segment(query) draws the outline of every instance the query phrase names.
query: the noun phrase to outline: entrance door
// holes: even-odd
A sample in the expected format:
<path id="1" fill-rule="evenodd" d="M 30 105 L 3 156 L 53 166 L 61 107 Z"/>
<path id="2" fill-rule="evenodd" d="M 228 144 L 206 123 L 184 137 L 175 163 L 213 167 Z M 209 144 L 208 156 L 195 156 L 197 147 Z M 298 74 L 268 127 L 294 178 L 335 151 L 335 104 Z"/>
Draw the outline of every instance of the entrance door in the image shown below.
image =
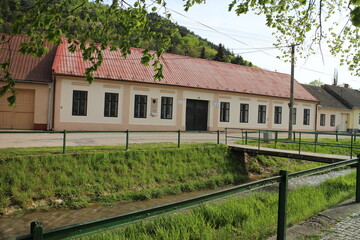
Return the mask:
<path id="1" fill-rule="evenodd" d="M 187 99 L 186 106 L 186 130 L 189 131 L 206 131 L 207 129 L 208 109 L 208 101 L 198 100 Z"/>
<path id="2" fill-rule="evenodd" d="M 34 129 L 34 109 L 35 91 L 33 90 L 21 89 L 17 89 L 16 107 L 9 107 L 6 98 L 10 95 L 8 94 L 5 96 L 0 98 L 0 128 L 7 129 Z"/>
<path id="3" fill-rule="evenodd" d="M 348 114 L 341 114 L 341 116 L 340 129 L 338 130 L 343 131 L 347 131 L 347 124 Z"/>

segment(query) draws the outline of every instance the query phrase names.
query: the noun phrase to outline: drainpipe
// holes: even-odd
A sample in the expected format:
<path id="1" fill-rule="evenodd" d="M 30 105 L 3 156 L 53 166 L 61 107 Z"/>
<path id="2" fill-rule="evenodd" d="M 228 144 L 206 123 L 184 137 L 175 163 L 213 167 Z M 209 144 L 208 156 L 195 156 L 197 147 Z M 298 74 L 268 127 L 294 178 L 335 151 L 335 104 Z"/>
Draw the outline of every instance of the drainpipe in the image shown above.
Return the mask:
<path id="1" fill-rule="evenodd" d="M 52 83 L 49 83 L 48 86 L 48 103 L 47 120 L 47 129 L 48 131 L 51 130 L 51 117 L 52 101 Z"/>
<path id="2" fill-rule="evenodd" d="M 316 105 L 315 114 L 315 132 L 318 131 L 318 127 L 317 122 L 318 124 L 318 117 L 319 119 L 318 114 L 318 110 L 321 106 L 319 101 Z"/>

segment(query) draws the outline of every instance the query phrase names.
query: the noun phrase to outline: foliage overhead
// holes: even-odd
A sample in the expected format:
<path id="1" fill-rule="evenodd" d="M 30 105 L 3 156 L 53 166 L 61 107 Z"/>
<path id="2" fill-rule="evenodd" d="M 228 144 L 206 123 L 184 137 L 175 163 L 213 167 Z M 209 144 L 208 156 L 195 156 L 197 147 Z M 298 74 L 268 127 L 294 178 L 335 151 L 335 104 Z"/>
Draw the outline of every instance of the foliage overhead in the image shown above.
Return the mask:
<path id="1" fill-rule="evenodd" d="M 165 19 L 169 20 L 170 14 L 166 7 L 166 0 L 137 0 L 129 2 L 122 0 L 110 0 L 110 5 L 106 5 L 104 0 L 0 0 L 0 23 L 4 23 L 11 34 L 19 34 L 29 36 L 31 41 L 22 44 L 21 52 L 41 57 L 48 50 L 44 45 L 45 41 L 59 45 L 65 35 L 70 44 L 70 51 L 82 51 L 83 59 L 92 63 L 91 67 L 86 69 L 86 81 L 93 82 L 94 74 L 103 61 L 102 52 L 109 45 L 113 51 L 120 51 L 125 58 L 130 52 L 130 47 L 139 46 L 146 42 L 157 43 L 153 53 L 150 47 L 144 49 L 141 63 L 147 65 L 151 64 L 155 71 L 154 80 L 163 78 L 160 60 L 160 55 L 169 49 L 177 30 L 173 28 L 169 28 L 164 31 L 155 31 L 153 29 L 167 27 L 160 22 L 149 21 L 148 14 L 161 11 L 165 13 Z M 265 16 L 267 26 L 274 29 L 277 40 L 276 46 L 282 47 L 294 44 L 298 45 L 299 54 L 305 55 L 315 52 L 314 46 L 319 44 L 320 48 L 325 40 L 333 55 L 340 55 L 342 64 L 347 64 L 356 75 L 360 75 L 359 29 L 360 23 L 360 0 L 230 0 L 228 9 L 240 15 L 250 12 Z M 10 59 L 0 63 L 0 72 L 6 84 L 0 91 L 0 96 L 4 96 L 9 91 L 14 94 L 8 100 L 15 105 L 14 87 L 15 83 L 9 71 Z M 183 0 L 185 10 L 189 10 L 194 4 L 205 3 L 205 0 Z M 6 46 L 12 37 L 2 37 L 0 41 L 0 47 Z M 285 47 L 283 56 L 288 57 L 290 48 Z M 340 15 L 345 21 L 334 18 L 336 13 Z"/>

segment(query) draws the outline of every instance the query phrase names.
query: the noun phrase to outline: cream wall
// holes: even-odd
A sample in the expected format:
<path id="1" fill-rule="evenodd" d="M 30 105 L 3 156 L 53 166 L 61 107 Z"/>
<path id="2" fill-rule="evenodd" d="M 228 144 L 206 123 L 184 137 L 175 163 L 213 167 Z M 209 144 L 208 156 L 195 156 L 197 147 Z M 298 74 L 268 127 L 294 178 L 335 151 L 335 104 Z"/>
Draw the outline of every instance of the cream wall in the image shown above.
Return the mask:
<path id="1" fill-rule="evenodd" d="M 96 82 L 89 84 L 83 81 L 78 80 L 74 80 L 62 79 L 61 82 L 60 105 L 60 122 L 95 123 L 105 123 L 120 124 L 122 117 L 122 108 L 123 104 L 121 101 L 123 93 L 123 88 L 120 84 L 116 83 Z M 73 116 L 72 113 L 73 90 L 88 91 L 87 112 L 87 116 Z M 119 94 L 118 115 L 117 117 L 104 117 L 104 106 L 105 100 L 104 100 L 106 92 Z"/>
<path id="2" fill-rule="evenodd" d="M 45 83 L 44 84 L 36 83 L 27 83 L 17 82 L 16 85 L 16 89 L 28 89 L 35 90 L 34 112 L 34 124 L 45 125 L 47 124 L 48 116 L 49 87 L 49 84 Z M 0 82 L 0 87 L 4 86 L 5 84 L 4 82 Z"/>
<path id="3" fill-rule="evenodd" d="M 339 130 L 340 131 L 346 131 L 346 125 L 344 126 L 342 126 L 342 115 L 345 114 L 345 115 L 350 113 L 352 111 L 344 109 L 328 108 L 319 108 L 318 111 L 317 118 L 318 116 L 317 125 L 317 131 L 335 131 Z M 325 126 L 320 126 L 320 116 L 321 114 L 325 114 Z M 330 121 L 331 115 L 335 115 L 335 126 L 330 126 Z"/>
<path id="4" fill-rule="evenodd" d="M 86 83 L 83 79 L 67 77 L 57 77 L 56 82 L 56 86 L 54 120 L 55 130 L 127 130 L 185 130 L 186 120 L 186 99 L 201 100 L 208 101 L 208 117 L 207 130 L 214 130 L 223 129 L 227 127 L 286 130 L 288 127 L 288 100 L 279 98 L 260 96 L 245 94 L 229 93 L 211 90 L 196 89 L 156 84 L 149 84 L 120 81 L 100 80 L 95 80 L 91 85 Z M 297 109 L 297 122 L 294 126 L 294 130 L 306 130 L 313 131 L 315 127 L 315 114 L 316 102 L 296 101 L 295 106 Z M 88 91 L 88 103 L 87 116 L 72 116 L 72 94 L 74 90 L 83 90 Z M 104 100 L 105 92 L 114 92 L 119 94 L 118 117 L 104 117 Z M 134 107 L 135 95 L 147 95 L 147 114 L 146 118 L 134 118 Z M 161 119 L 161 97 L 173 97 L 173 115 L 172 119 Z M 220 122 L 220 102 L 230 102 L 230 122 Z M 249 123 L 240 123 L 240 103 L 245 103 L 249 104 Z M 266 105 L 266 124 L 258 124 L 258 105 Z M 274 106 L 282 106 L 282 124 L 274 124 Z M 303 114 L 304 108 L 310 108 L 310 125 L 306 126 L 303 125 Z M 155 111 L 151 106 L 153 98 L 157 100 L 157 106 Z"/>
<path id="5" fill-rule="evenodd" d="M 159 126 L 157 125 L 166 126 L 176 126 L 177 110 L 178 105 L 177 94 L 177 90 L 169 90 L 161 88 L 148 87 L 130 86 L 130 98 L 129 105 L 130 103 L 129 119 L 129 123 L 133 125 L 148 125 Z M 147 114 L 146 118 L 134 118 L 134 109 L 135 95 L 147 95 Z M 161 119 L 161 97 L 173 97 L 173 109 L 172 113 L 173 113 L 172 119 Z M 151 106 L 154 99 L 157 101 L 157 106 L 156 111 L 152 112 Z"/>
<path id="6" fill-rule="evenodd" d="M 359 121 L 360 108 L 353 108 L 353 109 L 350 115 L 350 120 L 348 126 L 348 128 L 357 131 L 355 130 L 360 130 Z"/>

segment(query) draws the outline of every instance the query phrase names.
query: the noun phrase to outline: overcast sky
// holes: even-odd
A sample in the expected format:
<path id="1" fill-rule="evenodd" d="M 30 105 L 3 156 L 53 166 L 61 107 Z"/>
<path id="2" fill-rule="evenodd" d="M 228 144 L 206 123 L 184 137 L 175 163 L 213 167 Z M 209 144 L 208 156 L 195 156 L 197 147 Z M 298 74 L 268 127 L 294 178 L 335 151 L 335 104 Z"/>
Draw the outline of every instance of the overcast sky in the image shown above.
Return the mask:
<path id="1" fill-rule="evenodd" d="M 167 6 L 170 11 L 171 9 L 172 19 L 180 25 L 186 27 L 198 35 L 216 44 L 222 43 L 227 48 L 236 54 L 240 54 L 245 59 L 262 68 L 267 70 L 280 72 L 290 74 L 290 64 L 277 59 L 276 56 L 281 54 L 278 50 L 272 49 L 275 39 L 272 35 L 272 29 L 266 28 L 264 17 L 250 14 L 238 16 L 233 12 L 228 12 L 228 1 L 211 0 L 207 0 L 206 4 L 196 5 L 191 8 L 188 12 L 183 11 L 183 2 L 180 0 L 167 0 Z M 345 66 L 340 67 L 338 58 L 333 57 L 325 48 L 324 55 L 324 63 L 320 53 L 312 56 L 307 59 L 299 59 L 296 65 L 295 72 L 295 79 L 302 83 L 307 83 L 315 80 L 319 80 L 327 84 L 333 84 L 334 69 L 338 68 L 338 84 L 348 83 L 353 88 L 360 89 L 360 77 L 352 76 Z"/>

